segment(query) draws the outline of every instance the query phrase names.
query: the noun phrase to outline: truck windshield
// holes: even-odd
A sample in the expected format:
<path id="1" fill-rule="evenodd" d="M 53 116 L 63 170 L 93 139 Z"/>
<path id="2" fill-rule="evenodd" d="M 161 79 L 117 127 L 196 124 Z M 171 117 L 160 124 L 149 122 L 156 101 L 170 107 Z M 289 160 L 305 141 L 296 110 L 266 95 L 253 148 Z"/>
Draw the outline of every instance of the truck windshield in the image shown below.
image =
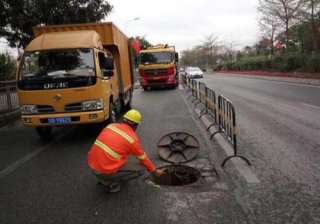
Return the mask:
<path id="1" fill-rule="evenodd" d="M 147 53 L 141 53 L 141 63 L 144 64 L 163 64 L 172 63 L 174 59 L 174 54 L 171 52 L 155 52 L 151 53 L 149 52 Z"/>
<path id="2" fill-rule="evenodd" d="M 95 85 L 97 78 L 95 74 L 94 58 L 93 49 L 61 49 L 57 50 L 26 52 L 20 64 L 20 68 L 17 83 L 19 89 L 28 90 L 56 89 L 81 87 Z"/>
<path id="3" fill-rule="evenodd" d="M 20 80 L 26 79 L 31 80 L 50 78 L 62 78 L 78 76 L 84 76 L 86 77 L 95 76 L 93 50 L 91 49 L 60 49 L 62 50 L 39 51 L 29 52 L 24 55 L 21 65 L 19 75 Z"/>

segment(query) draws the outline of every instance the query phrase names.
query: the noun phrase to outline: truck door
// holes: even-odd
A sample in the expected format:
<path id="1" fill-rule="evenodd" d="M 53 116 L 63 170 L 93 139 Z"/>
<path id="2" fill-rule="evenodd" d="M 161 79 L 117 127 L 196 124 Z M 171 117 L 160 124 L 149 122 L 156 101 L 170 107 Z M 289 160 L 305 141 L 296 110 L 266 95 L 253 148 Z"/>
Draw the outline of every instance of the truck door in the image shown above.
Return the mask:
<path id="1" fill-rule="evenodd" d="M 115 67 L 114 71 L 114 75 L 108 79 L 108 82 L 110 82 L 111 93 L 113 96 L 113 100 L 114 102 L 118 100 L 119 98 L 119 88 L 118 81 L 119 83 L 117 72 L 117 68 Z M 107 53 L 103 52 L 99 52 L 98 57 L 99 55 L 99 61 L 100 67 L 104 67 L 102 66 L 105 62 L 105 57 L 111 57 L 111 53 L 109 56 Z M 102 73 L 102 70 L 101 71 Z"/>

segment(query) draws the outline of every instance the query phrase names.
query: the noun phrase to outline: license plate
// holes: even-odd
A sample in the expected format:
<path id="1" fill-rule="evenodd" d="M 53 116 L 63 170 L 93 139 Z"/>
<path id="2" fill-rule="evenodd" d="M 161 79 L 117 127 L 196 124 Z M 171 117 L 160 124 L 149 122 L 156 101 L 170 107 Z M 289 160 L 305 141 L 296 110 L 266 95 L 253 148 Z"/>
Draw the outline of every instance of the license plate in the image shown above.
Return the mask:
<path id="1" fill-rule="evenodd" d="M 160 77 L 157 77 L 153 78 L 153 80 L 160 80 L 162 78 Z"/>
<path id="2" fill-rule="evenodd" d="M 71 123 L 71 117 L 56 117 L 54 118 L 48 118 L 48 123 L 51 124 L 66 124 Z"/>

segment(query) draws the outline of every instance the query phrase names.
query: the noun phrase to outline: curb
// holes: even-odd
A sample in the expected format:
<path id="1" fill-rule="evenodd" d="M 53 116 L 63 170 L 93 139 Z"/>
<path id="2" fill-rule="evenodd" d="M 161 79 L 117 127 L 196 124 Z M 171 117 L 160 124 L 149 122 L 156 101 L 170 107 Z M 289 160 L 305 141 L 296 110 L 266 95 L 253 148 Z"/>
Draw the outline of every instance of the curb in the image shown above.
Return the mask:
<path id="1" fill-rule="evenodd" d="M 230 160 L 248 184 L 259 184 L 260 182 L 259 178 L 258 178 L 249 166 L 241 160 L 239 160 L 236 158 Z M 229 156 L 233 155 L 233 148 L 227 140 L 223 137 L 222 133 L 220 133 L 213 136 L 215 140 L 220 146 L 224 151 L 227 156 Z M 207 116 L 203 116 L 202 115 L 201 120 L 204 125 L 206 129 L 212 124 L 206 117 Z M 215 126 L 213 126 L 207 131 L 211 134 L 210 135 L 216 132 L 217 130 Z M 198 108 L 194 108 L 195 115 L 196 114 L 199 118 L 200 114 L 200 110 Z"/>
<path id="2" fill-rule="evenodd" d="M 313 79 L 301 78 L 283 77 L 265 76 L 252 75 L 236 74 L 219 72 L 215 73 L 214 72 L 212 73 L 206 73 L 209 75 L 214 75 L 216 74 L 221 75 L 225 75 L 235 77 L 239 77 L 255 79 L 269 80 L 274 81 L 281 82 L 294 83 L 298 84 L 311 85 L 320 86 L 320 79 Z"/>
<path id="3" fill-rule="evenodd" d="M 20 110 L 16 110 L 11 112 L 0 116 L 0 127 L 3 127 L 14 122 L 20 118 Z"/>

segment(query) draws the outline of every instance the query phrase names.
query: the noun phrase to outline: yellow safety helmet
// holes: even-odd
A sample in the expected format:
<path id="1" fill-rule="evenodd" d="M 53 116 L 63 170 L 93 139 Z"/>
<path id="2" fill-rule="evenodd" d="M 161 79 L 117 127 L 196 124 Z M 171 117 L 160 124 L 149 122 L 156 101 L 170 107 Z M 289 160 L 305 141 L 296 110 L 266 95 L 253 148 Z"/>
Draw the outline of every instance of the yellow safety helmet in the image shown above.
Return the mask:
<path id="1" fill-rule="evenodd" d="M 127 111 L 124 115 L 123 117 L 130 121 L 131 121 L 135 123 L 140 124 L 142 119 L 142 116 L 140 112 L 134 109 L 130 109 L 132 110 Z"/>

